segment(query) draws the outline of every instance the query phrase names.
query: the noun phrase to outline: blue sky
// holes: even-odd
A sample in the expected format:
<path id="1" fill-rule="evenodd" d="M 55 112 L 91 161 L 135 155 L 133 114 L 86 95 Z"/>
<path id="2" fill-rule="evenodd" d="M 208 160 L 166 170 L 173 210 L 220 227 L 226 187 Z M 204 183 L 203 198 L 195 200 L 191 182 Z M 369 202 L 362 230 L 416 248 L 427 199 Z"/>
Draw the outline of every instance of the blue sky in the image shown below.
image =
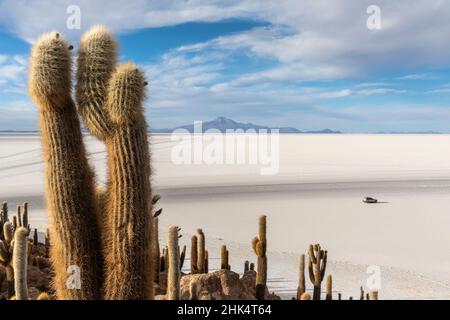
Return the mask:
<path id="1" fill-rule="evenodd" d="M 348 132 L 411 131 L 431 131 L 450 132 L 450 6 L 450 2 L 440 0 L 376 1 L 381 13 L 381 29 L 375 30 L 367 29 L 367 7 L 375 1 L 280 0 L 275 2 L 250 0 L 207 1 L 203 0 L 179 1 L 100 1 L 0 0 L 0 130 L 33 130 L 37 128 L 37 113 L 27 94 L 27 71 L 30 46 L 40 33 L 57 29 L 77 47 L 79 36 L 94 24 L 104 24 L 116 33 L 120 44 L 120 60 L 134 60 L 145 72 L 149 81 L 148 98 L 145 103 L 146 114 L 151 127 L 163 128 L 226 116 L 239 121 L 274 126 L 291 126 L 306 130 L 329 128 Z M 71 14 L 66 11 L 70 5 L 77 5 L 80 10 L 80 29 L 69 29 L 66 23 Z"/>

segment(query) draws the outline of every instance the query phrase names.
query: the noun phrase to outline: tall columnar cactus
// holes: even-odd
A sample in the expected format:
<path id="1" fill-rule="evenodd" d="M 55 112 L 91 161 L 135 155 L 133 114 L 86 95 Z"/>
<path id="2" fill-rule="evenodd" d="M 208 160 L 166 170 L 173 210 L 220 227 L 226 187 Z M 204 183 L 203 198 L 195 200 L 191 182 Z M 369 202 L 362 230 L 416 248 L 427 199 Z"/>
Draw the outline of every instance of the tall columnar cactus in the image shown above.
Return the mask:
<path id="1" fill-rule="evenodd" d="M 8 292 L 8 298 L 11 298 L 14 294 L 15 289 L 14 288 L 14 272 L 12 262 L 13 245 L 14 233 L 14 229 L 13 225 L 10 221 L 6 221 L 3 226 L 3 236 L 4 240 L 0 240 L 0 259 L 2 263 L 6 269 L 6 276 Z"/>
<path id="2" fill-rule="evenodd" d="M 309 260 L 308 266 L 309 274 L 310 279 L 313 284 L 314 289 L 313 294 L 313 300 L 320 300 L 321 294 L 321 284 L 324 278 L 326 269 L 327 261 L 327 251 L 322 250 L 319 244 L 314 245 L 310 245 L 308 250 Z"/>
<path id="3" fill-rule="evenodd" d="M 19 227 L 15 232 L 14 239 L 13 262 L 14 276 L 15 290 L 16 300 L 28 300 L 27 272 L 28 242 L 28 229 L 25 227 Z"/>
<path id="4" fill-rule="evenodd" d="M 198 243 L 196 234 L 191 237 L 191 241 L 190 260 L 190 265 L 191 263 L 190 270 L 191 274 L 194 274 L 198 272 L 197 268 L 198 252 L 198 248 L 197 243 Z"/>
<path id="5" fill-rule="evenodd" d="M 89 31 L 82 37 L 79 51 L 76 96 L 82 118 L 89 131 L 105 142 L 107 148 L 108 166 L 108 178 L 106 194 L 105 225 L 102 235 L 110 244 L 105 253 L 105 273 L 104 290 L 106 299 L 145 299 L 153 297 L 152 283 L 153 279 L 151 252 L 151 227 L 152 223 L 150 175 L 150 156 L 147 135 L 147 126 L 144 116 L 142 104 L 145 94 L 146 81 L 142 72 L 131 62 L 116 67 L 116 43 L 112 36 L 105 28 L 96 26 Z"/>
<path id="6" fill-rule="evenodd" d="M 329 273 L 326 278 L 326 300 L 332 300 L 332 277 Z"/>
<path id="7" fill-rule="evenodd" d="M 46 175 L 46 196 L 50 219 L 53 243 L 51 256 L 55 272 L 54 286 L 59 299 L 100 299 L 102 271 L 101 247 L 95 212 L 93 174 L 88 164 L 82 138 L 79 121 L 71 94 L 71 54 L 69 44 L 57 33 L 48 33 L 39 38 L 32 48 L 29 72 L 29 92 L 38 108 Z M 67 270 L 71 266 L 80 267 L 81 286 L 80 290 L 71 290 L 66 286 Z"/>
<path id="8" fill-rule="evenodd" d="M 297 294 L 297 300 L 301 300 L 301 298 L 302 294 L 306 291 L 305 280 L 305 256 L 304 254 L 300 254 L 299 257 L 298 281 Z"/>
<path id="9" fill-rule="evenodd" d="M 224 270 L 229 270 L 231 269 L 229 263 L 229 252 L 227 249 L 226 245 L 222 245 L 221 248 L 221 269 Z"/>
<path id="10" fill-rule="evenodd" d="M 205 236 L 202 230 L 203 229 L 198 229 L 197 232 L 198 247 L 197 262 L 197 272 L 200 273 L 206 273 L 205 263 L 206 259 L 205 251 Z"/>
<path id="11" fill-rule="evenodd" d="M 180 300 L 180 257 L 178 241 L 178 227 L 173 225 L 169 226 L 168 239 L 168 249 L 169 263 L 168 274 L 167 297 L 168 300 Z"/>
<path id="12" fill-rule="evenodd" d="M 267 261 L 266 250 L 267 246 L 266 233 L 266 216 L 262 214 L 259 218 L 259 235 L 252 240 L 252 246 L 254 251 L 257 256 L 257 272 L 255 292 L 256 292 L 256 298 L 259 300 L 263 300 L 265 296 L 267 276 Z"/>

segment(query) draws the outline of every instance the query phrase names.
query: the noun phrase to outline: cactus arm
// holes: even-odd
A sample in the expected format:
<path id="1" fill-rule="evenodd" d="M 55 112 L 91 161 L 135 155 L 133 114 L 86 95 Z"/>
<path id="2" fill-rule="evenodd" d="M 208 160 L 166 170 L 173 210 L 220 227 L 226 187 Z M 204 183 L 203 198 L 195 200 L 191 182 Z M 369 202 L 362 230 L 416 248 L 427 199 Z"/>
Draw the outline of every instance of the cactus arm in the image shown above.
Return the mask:
<path id="1" fill-rule="evenodd" d="M 110 32 L 105 28 L 101 26 L 95 26 L 84 34 L 80 42 L 77 64 L 78 65 L 77 78 L 76 97 L 80 114 L 84 122 L 90 133 L 103 140 L 111 134 L 112 128 L 107 111 L 104 107 L 106 101 L 109 79 L 115 68 L 117 52 L 117 44 Z"/>

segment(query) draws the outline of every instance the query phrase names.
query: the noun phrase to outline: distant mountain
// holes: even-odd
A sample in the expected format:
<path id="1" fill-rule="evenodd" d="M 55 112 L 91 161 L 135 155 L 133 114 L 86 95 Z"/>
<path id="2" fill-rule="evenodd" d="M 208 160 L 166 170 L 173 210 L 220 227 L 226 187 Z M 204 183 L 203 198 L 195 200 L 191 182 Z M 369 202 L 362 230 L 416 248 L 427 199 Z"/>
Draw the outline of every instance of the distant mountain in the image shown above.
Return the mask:
<path id="1" fill-rule="evenodd" d="M 376 134 L 413 134 L 428 134 L 433 135 L 438 134 L 442 134 L 441 132 L 433 131 L 391 131 L 387 132 L 383 131 L 379 131 L 381 132 L 376 132 Z"/>
<path id="2" fill-rule="evenodd" d="M 263 130 L 278 129 L 280 133 L 304 133 L 329 134 L 342 133 L 338 131 L 334 131 L 330 129 L 326 129 L 315 131 L 302 131 L 296 128 L 290 127 L 271 127 L 253 124 L 251 123 L 241 123 L 225 117 L 219 117 L 211 121 L 203 122 L 202 125 L 202 133 L 210 129 L 214 129 L 218 130 L 223 133 L 227 130 L 235 130 L 240 129 L 245 131 L 250 129 L 259 130 Z M 152 129 L 151 131 L 155 133 L 170 133 L 177 129 L 184 129 L 191 133 L 194 132 L 194 124 L 185 125 L 169 129 Z"/>

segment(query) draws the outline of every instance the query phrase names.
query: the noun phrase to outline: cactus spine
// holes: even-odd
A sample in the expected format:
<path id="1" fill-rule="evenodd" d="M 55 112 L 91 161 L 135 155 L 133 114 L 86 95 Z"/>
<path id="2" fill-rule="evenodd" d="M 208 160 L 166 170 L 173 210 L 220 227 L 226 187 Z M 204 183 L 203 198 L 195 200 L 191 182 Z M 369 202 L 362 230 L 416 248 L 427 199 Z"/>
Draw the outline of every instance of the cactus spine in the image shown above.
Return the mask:
<path id="1" fill-rule="evenodd" d="M 205 257 L 206 259 L 205 250 L 205 236 L 202 230 L 203 229 L 198 229 L 197 232 L 198 247 L 197 264 L 197 269 L 198 273 L 206 273 L 205 266 Z"/>
<path id="2" fill-rule="evenodd" d="M 314 245 L 310 245 L 308 250 L 309 260 L 308 267 L 310 279 L 313 284 L 314 288 L 313 295 L 313 300 L 320 300 L 321 292 L 321 284 L 324 278 L 325 273 L 326 269 L 327 259 L 327 251 L 322 251 L 319 244 Z"/>
<path id="3" fill-rule="evenodd" d="M 224 270 L 230 270 L 231 268 L 229 264 L 229 252 L 227 249 L 226 245 L 222 245 L 221 248 L 221 269 Z"/>
<path id="4" fill-rule="evenodd" d="M 46 195 L 54 244 L 51 256 L 55 271 L 55 287 L 58 298 L 63 299 L 98 299 L 101 287 L 102 269 L 101 249 L 96 220 L 94 201 L 95 197 L 94 191 L 93 176 L 86 158 L 79 122 L 71 95 L 71 56 L 69 46 L 58 33 L 50 33 L 42 36 L 35 44 L 32 49 L 29 75 L 29 91 L 39 111 L 39 118 L 45 163 L 46 179 Z M 81 270 L 81 290 L 70 290 L 66 287 L 67 269 L 71 265 L 79 266 Z"/>
<path id="5" fill-rule="evenodd" d="M 178 242 L 178 227 L 173 225 L 169 226 L 168 241 L 168 255 L 169 259 L 168 268 L 168 274 L 167 297 L 168 300 L 180 300 L 180 256 Z"/>
<path id="6" fill-rule="evenodd" d="M 301 298 L 302 294 L 306 291 L 305 280 L 305 256 L 304 254 L 300 254 L 299 256 L 299 260 L 298 279 L 297 296 L 297 300 L 301 300 Z"/>
<path id="7" fill-rule="evenodd" d="M 191 268 L 190 266 L 191 274 L 193 274 L 197 273 L 197 265 L 198 255 L 197 236 L 195 235 L 194 234 L 191 238 L 191 243 L 190 260 Z"/>
<path id="8" fill-rule="evenodd" d="M 108 156 L 108 178 L 106 196 L 107 201 L 105 222 L 106 228 L 102 235 L 111 246 L 105 253 L 105 273 L 104 290 L 106 299 L 147 299 L 153 297 L 152 283 L 153 279 L 151 252 L 151 235 L 152 217 L 151 213 L 150 158 L 147 137 L 147 125 L 143 113 L 142 102 L 145 95 L 144 88 L 146 83 L 142 72 L 132 63 L 116 66 L 116 43 L 112 36 L 105 28 L 96 26 L 89 31 L 82 37 L 79 50 L 76 94 L 82 118 L 89 131 L 105 142 Z"/>
<path id="9" fill-rule="evenodd" d="M 27 258 L 28 254 L 27 252 L 28 238 L 27 240 L 28 229 L 24 227 L 19 227 L 15 232 L 14 240 L 13 261 L 14 276 L 15 290 L 16 300 L 28 300 L 27 273 Z"/>
<path id="10" fill-rule="evenodd" d="M 267 261 L 266 250 L 267 246 L 266 233 L 266 216 L 262 214 L 259 218 L 259 235 L 253 239 L 252 244 L 253 249 L 257 257 L 257 269 L 256 286 L 255 290 L 256 294 L 256 298 L 259 300 L 263 300 L 265 296 L 267 276 Z"/>
<path id="11" fill-rule="evenodd" d="M 327 275 L 326 280 L 326 300 L 332 300 L 332 277 L 331 275 Z"/>

